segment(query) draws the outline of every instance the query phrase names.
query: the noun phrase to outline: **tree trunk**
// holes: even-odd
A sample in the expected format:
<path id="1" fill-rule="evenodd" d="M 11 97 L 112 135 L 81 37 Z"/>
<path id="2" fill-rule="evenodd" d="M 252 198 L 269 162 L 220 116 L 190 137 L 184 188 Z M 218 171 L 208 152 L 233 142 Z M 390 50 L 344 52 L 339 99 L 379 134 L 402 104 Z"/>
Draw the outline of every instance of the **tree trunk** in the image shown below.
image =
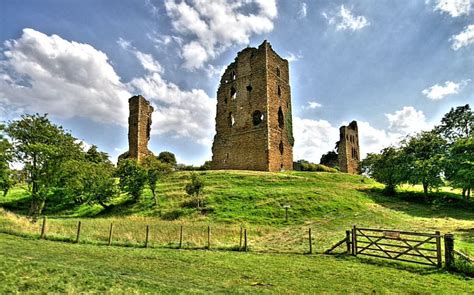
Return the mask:
<path id="1" fill-rule="evenodd" d="M 471 192 L 471 188 L 468 188 L 467 193 L 467 199 L 471 198 L 470 197 Z"/>
<path id="2" fill-rule="evenodd" d="M 423 182 L 423 190 L 426 197 L 428 194 L 428 184 L 425 182 Z"/>
<path id="3" fill-rule="evenodd" d="M 154 199 L 154 204 L 155 206 L 158 205 L 158 200 L 154 189 L 150 190 L 152 191 L 152 195 Z"/>
<path id="4" fill-rule="evenodd" d="M 462 188 L 462 195 L 463 199 L 466 199 L 467 198 L 466 194 L 467 190 L 466 188 Z"/>

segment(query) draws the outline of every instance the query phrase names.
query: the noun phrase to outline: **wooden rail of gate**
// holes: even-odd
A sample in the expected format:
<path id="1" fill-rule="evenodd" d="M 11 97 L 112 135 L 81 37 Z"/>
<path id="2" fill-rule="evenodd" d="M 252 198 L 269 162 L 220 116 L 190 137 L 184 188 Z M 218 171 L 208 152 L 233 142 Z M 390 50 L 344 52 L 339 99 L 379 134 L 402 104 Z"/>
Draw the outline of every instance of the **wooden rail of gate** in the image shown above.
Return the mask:
<path id="1" fill-rule="evenodd" d="M 382 258 L 414 263 L 439 267 L 442 267 L 441 240 L 441 235 L 439 231 L 432 233 L 423 233 L 404 231 L 364 228 L 357 228 L 355 225 L 352 229 L 351 251 L 353 255 L 363 255 Z"/>

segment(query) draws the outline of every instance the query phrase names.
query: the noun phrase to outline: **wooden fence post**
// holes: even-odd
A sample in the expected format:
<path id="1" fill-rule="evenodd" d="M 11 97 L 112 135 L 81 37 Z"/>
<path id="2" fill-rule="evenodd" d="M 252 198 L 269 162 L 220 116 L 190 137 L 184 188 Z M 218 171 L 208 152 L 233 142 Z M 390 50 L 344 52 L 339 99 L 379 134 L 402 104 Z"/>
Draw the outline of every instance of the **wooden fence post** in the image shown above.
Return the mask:
<path id="1" fill-rule="evenodd" d="M 440 268 L 442 267 L 442 260 L 441 243 L 441 235 L 439 231 L 437 231 L 435 232 L 436 236 L 436 240 L 437 254 L 437 267 Z"/>
<path id="2" fill-rule="evenodd" d="M 110 226 L 109 234 L 108 243 L 109 247 L 112 243 L 112 239 L 113 229 L 113 223 L 111 223 Z"/>
<path id="3" fill-rule="evenodd" d="M 312 238 L 311 229 L 310 227 L 308 231 L 309 243 L 309 254 L 312 254 Z"/>
<path id="4" fill-rule="evenodd" d="M 77 233 L 75 243 L 79 243 L 80 237 L 81 225 L 81 221 L 78 221 Z"/>
<path id="5" fill-rule="evenodd" d="M 352 255 L 357 256 L 357 232 L 356 225 L 354 225 L 352 229 Z"/>
<path id="6" fill-rule="evenodd" d="M 247 233 L 247 229 L 244 229 L 244 251 L 247 252 L 248 250 L 248 246 Z"/>
<path id="7" fill-rule="evenodd" d="M 182 246 L 183 234 L 183 227 L 181 224 L 180 229 L 180 233 L 179 244 L 179 248 L 183 247 Z"/>
<path id="8" fill-rule="evenodd" d="M 454 235 L 452 234 L 446 234 L 444 235 L 445 253 L 445 266 L 447 269 L 451 269 L 453 267 L 454 263 Z"/>
<path id="9" fill-rule="evenodd" d="M 46 228 L 46 216 L 44 216 L 43 219 L 42 227 L 41 230 L 40 239 L 44 239 L 45 238 Z"/>
<path id="10" fill-rule="evenodd" d="M 207 249 L 210 249 L 211 245 L 211 241 L 210 243 L 211 237 L 211 230 L 210 226 L 208 226 L 207 237 Z"/>
<path id="11" fill-rule="evenodd" d="M 239 250 L 243 249 L 242 248 L 243 232 L 243 230 L 242 225 L 240 228 L 240 235 Z"/>
<path id="12" fill-rule="evenodd" d="M 145 244 L 145 248 L 148 248 L 149 236 L 149 225 L 147 225 L 146 228 L 146 235 Z"/>
<path id="13" fill-rule="evenodd" d="M 346 230 L 346 242 L 347 250 L 347 254 L 351 254 L 351 234 L 349 230 Z"/>

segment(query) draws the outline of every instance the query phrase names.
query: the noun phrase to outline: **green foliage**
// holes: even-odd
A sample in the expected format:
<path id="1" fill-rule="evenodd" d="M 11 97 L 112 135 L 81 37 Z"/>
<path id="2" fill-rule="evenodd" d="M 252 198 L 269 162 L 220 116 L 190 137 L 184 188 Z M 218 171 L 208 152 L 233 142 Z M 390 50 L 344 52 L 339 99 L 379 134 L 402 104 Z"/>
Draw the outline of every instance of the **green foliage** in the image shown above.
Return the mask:
<path id="1" fill-rule="evenodd" d="M 106 162 L 98 163 L 81 160 L 71 160 L 64 163 L 61 167 L 59 181 L 59 188 L 63 193 L 64 197 L 71 199 L 77 204 L 100 204 L 103 208 L 108 208 L 108 203 L 119 194 L 114 176 L 114 167 Z"/>
<path id="2" fill-rule="evenodd" d="M 133 199 L 136 203 L 138 201 L 147 182 L 147 172 L 136 160 L 132 159 L 125 159 L 120 162 L 117 169 L 116 174 L 120 180 L 120 187 L 122 191 L 128 193 Z"/>
<path id="3" fill-rule="evenodd" d="M 103 163 L 112 165 L 112 164 L 107 153 L 98 150 L 97 146 L 93 145 L 92 145 L 85 154 L 85 160 L 94 163 Z"/>
<path id="4" fill-rule="evenodd" d="M 443 170 L 443 165 L 446 149 L 446 141 L 433 131 L 422 132 L 406 140 L 403 144 L 403 156 L 406 166 L 406 178 L 409 183 L 414 184 L 422 183 L 425 195 L 428 194 L 428 191 L 433 188 L 437 188 L 443 184 L 442 174 Z"/>
<path id="5" fill-rule="evenodd" d="M 338 170 L 321 164 L 317 164 L 301 159 L 296 162 L 297 164 L 298 170 L 302 171 L 315 172 L 325 172 L 334 173 L 338 172 Z"/>
<path id="6" fill-rule="evenodd" d="M 41 213 L 45 203 L 47 195 L 56 184 L 61 164 L 68 160 L 80 158 L 83 154 L 80 145 L 72 135 L 64 131 L 62 127 L 52 124 L 49 120 L 46 115 L 34 114 L 36 115 L 24 115 L 18 120 L 10 122 L 6 128 L 6 132 L 12 140 L 14 155 L 16 160 L 24 164 L 24 168 L 28 173 L 29 177 L 28 182 L 31 187 L 32 196 L 29 214 L 34 220 Z"/>
<path id="7" fill-rule="evenodd" d="M 3 193 L 4 197 L 6 195 L 13 184 L 12 173 L 9 167 L 9 163 L 12 159 L 12 153 L 11 149 L 12 147 L 8 140 L 4 138 L 3 134 L 4 126 L 0 124 L 0 189 Z"/>
<path id="8" fill-rule="evenodd" d="M 405 181 L 406 177 L 406 166 L 404 160 L 403 154 L 401 150 L 393 147 L 389 147 L 382 150 L 380 154 L 369 153 L 365 159 L 361 163 L 362 172 L 373 178 L 379 182 L 385 184 L 385 192 L 388 194 L 394 194 L 396 186 Z"/>
<path id="9" fill-rule="evenodd" d="M 153 156 L 149 156 L 144 159 L 142 164 L 146 171 L 147 177 L 147 181 L 151 191 L 154 200 L 154 204 L 157 205 L 158 203 L 158 199 L 156 195 L 156 186 L 159 179 L 168 175 L 174 170 L 171 164 L 162 162 Z"/>
<path id="10" fill-rule="evenodd" d="M 172 153 L 167 151 L 163 151 L 158 155 L 157 159 L 162 162 L 165 163 L 169 164 L 174 167 L 177 165 L 177 161 L 175 155 Z"/>
<path id="11" fill-rule="evenodd" d="M 197 207 L 200 208 L 202 202 L 201 197 L 205 184 L 201 177 L 196 173 L 192 172 L 191 175 L 191 182 L 187 184 L 186 183 L 185 189 L 186 193 L 190 196 L 196 198 L 197 203 Z"/>
<path id="12" fill-rule="evenodd" d="M 453 108 L 447 113 L 443 117 L 439 126 L 436 126 L 435 131 L 443 137 L 448 143 L 452 143 L 461 138 L 467 138 L 471 135 L 474 128 L 474 112 L 470 108 L 469 103 L 464 106 L 460 106 L 455 109 Z"/>
<path id="13" fill-rule="evenodd" d="M 212 161 L 205 161 L 203 165 L 200 168 L 200 170 L 211 170 L 212 166 Z"/>
<path id="14" fill-rule="evenodd" d="M 334 151 L 330 151 L 325 154 L 323 154 L 320 160 L 320 164 L 325 166 L 334 168 L 338 167 L 339 163 L 338 162 L 338 154 Z"/>
<path id="15" fill-rule="evenodd" d="M 470 137 L 457 139 L 449 148 L 449 156 L 445 161 L 445 176 L 450 181 L 452 186 L 463 190 L 463 197 L 469 198 L 471 189 L 474 188 L 474 134 L 471 134 Z"/>

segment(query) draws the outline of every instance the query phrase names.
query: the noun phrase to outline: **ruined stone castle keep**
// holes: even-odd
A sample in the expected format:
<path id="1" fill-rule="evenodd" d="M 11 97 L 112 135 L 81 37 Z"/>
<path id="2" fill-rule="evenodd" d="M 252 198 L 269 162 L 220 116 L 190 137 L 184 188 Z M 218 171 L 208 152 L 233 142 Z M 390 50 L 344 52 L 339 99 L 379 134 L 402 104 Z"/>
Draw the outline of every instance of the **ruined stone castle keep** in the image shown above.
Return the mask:
<path id="1" fill-rule="evenodd" d="M 258 48 L 247 48 L 239 52 L 234 62 L 229 65 L 222 76 L 217 94 L 216 132 L 212 149 L 213 154 L 212 161 L 212 169 L 226 169 L 272 171 L 291 170 L 293 165 L 293 146 L 294 142 L 292 128 L 291 99 L 288 61 L 282 58 L 274 51 L 268 42 L 264 41 Z"/>
<path id="2" fill-rule="evenodd" d="M 148 150 L 148 142 L 150 138 L 153 108 L 147 100 L 143 96 L 139 95 L 138 96 L 134 96 L 129 99 L 129 116 L 128 120 L 129 126 L 128 137 L 129 147 L 129 151 L 119 157 L 122 158 L 129 158 L 136 159 L 139 161 L 146 156 L 152 154 L 152 152 Z"/>
<path id="3" fill-rule="evenodd" d="M 354 174 L 358 174 L 359 172 L 360 150 L 359 146 L 358 127 L 356 121 L 352 121 L 348 126 L 340 126 L 340 139 L 337 145 L 338 149 L 338 158 L 340 170 L 347 173 Z"/>

